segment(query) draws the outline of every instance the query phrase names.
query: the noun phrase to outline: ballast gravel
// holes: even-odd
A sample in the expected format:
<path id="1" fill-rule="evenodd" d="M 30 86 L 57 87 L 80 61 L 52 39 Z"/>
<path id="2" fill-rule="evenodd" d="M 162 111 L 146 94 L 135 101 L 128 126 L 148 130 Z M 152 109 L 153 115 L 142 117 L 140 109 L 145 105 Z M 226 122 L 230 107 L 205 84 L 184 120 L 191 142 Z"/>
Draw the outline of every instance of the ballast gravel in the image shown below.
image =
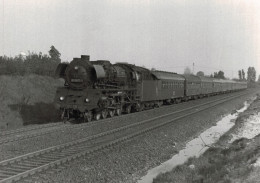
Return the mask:
<path id="1" fill-rule="evenodd" d="M 62 144 L 73 141 L 78 139 L 87 137 L 104 131 L 125 125 L 130 124 L 134 122 L 140 121 L 175 111 L 181 110 L 192 106 L 197 105 L 218 99 L 229 96 L 233 94 L 224 94 L 226 95 L 213 96 L 208 98 L 204 98 L 199 100 L 193 100 L 175 105 L 165 106 L 151 110 L 148 110 L 137 113 L 133 113 L 128 115 L 123 115 L 119 117 L 109 118 L 104 121 L 95 121 L 91 124 L 85 124 L 81 125 L 75 124 L 71 124 L 72 128 L 63 129 L 61 124 L 59 127 L 52 127 L 58 129 L 57 131 L 36 137 L 31 138 L 23 140 L 16 141 L 4 144 L 0 144 L 0 161 L 3 160 L 12 158 L 21 155 L 39 150 L 53 146 Z M 42 132 L 48 130 L 47 128 L 45 129 L 32 131 L 32 133 Z M 234 94 L 237 94 L 240 92 L 234 93 Z M 73 128 L 75 126 L 78 128 Z"/>
<path id="2" fill-rule="evenodd" d="M 120 182 L 125 183 L 136 182 L 141 177 L 145 175 L 148 170 L 156 166 L 169 159 L 184 147 L 187 142 L 196 137 L 203 131 L 213 125 L 224 116 L 242 107 L 244 102 L 256 95 L 257 91 L 256 90 L 250 94 L 249 94 L 224 103 L 216 107 L 208 109 L 193 115 L 176 121 L 170 125 L 165 126 L 143 135 L 137 137 L 124 143 L 91 155 L 83 157 L 61 167 L 50 169 L 45 172 L 40 173 L 30 178 L 24 180 L 24 182 L 58 182 L 67 183 L 72 182 L 103 183 L 115 183 Z"/>

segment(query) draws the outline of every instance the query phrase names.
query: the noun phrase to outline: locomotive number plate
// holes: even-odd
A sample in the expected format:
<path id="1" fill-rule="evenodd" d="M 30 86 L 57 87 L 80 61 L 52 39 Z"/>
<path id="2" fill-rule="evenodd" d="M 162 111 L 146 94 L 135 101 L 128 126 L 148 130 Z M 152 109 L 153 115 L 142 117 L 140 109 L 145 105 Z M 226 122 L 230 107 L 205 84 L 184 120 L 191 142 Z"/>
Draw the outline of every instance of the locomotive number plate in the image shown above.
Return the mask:
<path id="1" fill-rule="evenodd" d="M 78 82 L 83 82 L 83 79 L 71 79 L 71 82 L 80 83 Z"/>

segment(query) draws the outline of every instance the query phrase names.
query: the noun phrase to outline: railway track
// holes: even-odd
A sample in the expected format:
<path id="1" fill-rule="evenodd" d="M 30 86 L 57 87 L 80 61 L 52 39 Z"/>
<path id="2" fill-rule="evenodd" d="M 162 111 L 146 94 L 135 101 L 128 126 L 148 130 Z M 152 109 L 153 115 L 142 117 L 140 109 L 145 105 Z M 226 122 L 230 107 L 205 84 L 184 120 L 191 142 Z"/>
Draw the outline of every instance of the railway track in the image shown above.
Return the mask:
<path id="1" fill-rule="evenodd" d="M 59 132 L 68 129 L 74 130 L 91 127 L 101 125 L 104 123 L 116 122 L 121 120 L 120 115 L 119 117 L 109 118 L 98 121 L 92 121 L 88 123 L 84 123 L 75 125 L 66 124 L 62 123 L 48 124 L 48 125 L 32 127 L 27 130 L 24 128 L 16 130 L 8 131 L 4 132 L 0 134 L 0 145 L 3 144 L 18 141 L 24 140 L 36 137 L 47 135 L 47 134 Z M 162 107 L 165 109 L 174 107 L 174 105 L 171 105 L 167 106 Z M 224 96 L 223 98 L 215 100 L 212 102 L 224 99 L 230 97 L 228 96 Z M 129 114 L 126 115 L 130 116 L 137 115 L 135 114 L 137 113 L 133 113 Z M 249 92 L 245 92 L 246 94 Z"/>
<path id="2" fill-rule="evenodd" d="M 17 134 L 31 131 L 41 129 L 53 127 L 62 125 L 62 123 L 60 122 L 58 123 L 53 123 L 41 125 L 39 126 L 25 127 L 13 130 L 4 131 L 0 132 L 0 137 L 11 135 L 17 135 Z"/>
<path id="3" fill-rule="evenodd" d="M 107 131 L 88 137 L 76 140 L 71 142 L 56 146 L 51 147 L 6 160 L 0 162 L 0 183 L 17 181 L 28 176 L 62 164 L 66 163 L 82 156 L 91 154 L 98 151 L 112 146 L 123 142 L 135 137 L 146 133 L 153 130 L 169 124 L 175 121 L 208 109 L 238 97 L 246 94 L 244 93 L 239 95 L 224 98 L 210 102 L 173 112 L 149 119 L 119 127 L 111 130 Z"/>

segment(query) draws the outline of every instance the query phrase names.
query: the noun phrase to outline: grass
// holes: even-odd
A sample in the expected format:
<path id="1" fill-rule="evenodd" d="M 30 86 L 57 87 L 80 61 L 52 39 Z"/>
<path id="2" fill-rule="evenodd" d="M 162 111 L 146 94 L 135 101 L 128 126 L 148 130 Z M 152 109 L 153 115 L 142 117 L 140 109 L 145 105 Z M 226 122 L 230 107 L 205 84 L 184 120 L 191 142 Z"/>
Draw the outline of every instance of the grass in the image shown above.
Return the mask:
<path id="1" fill-rule="evenodd" d="M 1 103 L 0 108 L 0 129 L 6 129 L 8 123 L 8 128 L 17 128 L 24 125 L 26 119 L 30 119 L 29 114 L 26 114 L 27 117 L 24 117 L 24 111 L 31 106 L 31 117 L 35 118 L 35 115 L 41 113 L 40 111 L 45 111 L 44 104 L 46 104 L 45 107 L 48 108 L 53 101 L 55 96 L 56 88 L 63 85 L 63 81 L 46 76 L 33 75 L 21 76 L 6 76 L 2 75 L 0 78 L 0 99 Z M 39 110 L 40 112 L 35 112 L 35 110 Z M 41 119 L 41 116 L 37 117 Z"/>
<path id="2" fill-rule="evenodd" d="M 256 142 L 243 138 L 233 142 L 229 148 L 217 147 L 213 147 L 208 149 L 204 154 L 204 155 L 198 158 L 190 158 L 184 165 L 180 165 L 176 167 L 170 172 L 165 173 L 160 175 L 154 179 L 153 183 L 159 183 L 176 182 L 180 183 L 184 182 L 197 183 L 204 182 L 202 183 L 222 182 L 220 183 L 238 182 L 243 181 L 253 170 L 251 164 L 255 163 L 260 154 L 259 141 L 258 139 L 258 144 L 253 144 Z"/>

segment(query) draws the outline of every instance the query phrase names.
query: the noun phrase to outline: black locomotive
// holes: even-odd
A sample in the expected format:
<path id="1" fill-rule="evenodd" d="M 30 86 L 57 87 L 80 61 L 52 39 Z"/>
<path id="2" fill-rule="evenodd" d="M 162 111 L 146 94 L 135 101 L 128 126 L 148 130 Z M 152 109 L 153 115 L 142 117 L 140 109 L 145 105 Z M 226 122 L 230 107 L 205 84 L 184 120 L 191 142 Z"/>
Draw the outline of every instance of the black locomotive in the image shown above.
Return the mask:
<path id="1" fill-rule="evenodd" d="M 65 63 L 59 64 L 56 70 L 56 76 L 64 78 L 65 82 L 64 86 L 57 89 L 56 95 L 55 99 L 58 107 L 61 111 L 61 118 L 71 119 L 69 118 L 82 119 L 86 122 L 93 119 L 98 120 L 101 118 L 113 117 L 115 115 L 120 115 L 123 113 L 130 113 L 136 111 L 141 111 L 147 108 L 155 107 L 159 107 L 164 104 L 178 103 L 184 100 L 194 99 L 216 94 L 229 92 L 247 88 L 247 82 L 238 82 L 230 80 L 223 80 L 206 77 L 200 77 L 191 75 L 187 76 L 169 72 L 157 71 L 153 71 L 127 63 L 120 63 L 112 64 L 108 61 L 104 60 L 90 61 L 88 55 L 82 55 L 81 58 L 74 58 L 69 64 Z"/>

